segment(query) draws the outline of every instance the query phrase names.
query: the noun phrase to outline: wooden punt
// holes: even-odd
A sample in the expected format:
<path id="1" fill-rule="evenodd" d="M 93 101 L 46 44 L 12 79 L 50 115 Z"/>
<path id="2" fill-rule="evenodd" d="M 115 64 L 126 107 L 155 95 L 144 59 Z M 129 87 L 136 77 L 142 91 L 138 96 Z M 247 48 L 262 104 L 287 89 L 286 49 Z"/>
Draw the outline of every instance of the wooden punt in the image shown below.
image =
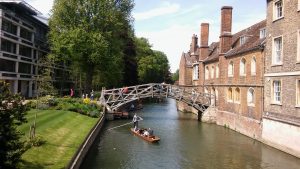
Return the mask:
<path id="1" fill-rule="evenodd" d="M 145 136 L 141 133 L 146 129 L 140 129 L 136 131 L 135 132 L 134 128 L 131 128 L 131 132 L 132 132 L 136 135 L 147 141 L 152 143 L 157 142 L 161 139 L 160 138 L 156 136 L 152 135 L 153 136 Z"/>

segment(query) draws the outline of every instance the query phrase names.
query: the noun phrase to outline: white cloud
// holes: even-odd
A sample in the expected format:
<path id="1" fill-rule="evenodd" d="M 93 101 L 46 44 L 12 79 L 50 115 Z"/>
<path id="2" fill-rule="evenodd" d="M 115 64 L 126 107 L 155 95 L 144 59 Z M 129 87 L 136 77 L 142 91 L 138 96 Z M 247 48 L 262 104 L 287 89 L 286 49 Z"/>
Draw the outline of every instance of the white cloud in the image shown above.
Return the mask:
<path id="1" fill-rule="evenodd" d="M 144 12 L 133 13 L 134 18 L 138 21 L 143 20 L 149 19 L 152 18 L 169 14 L 175 13 L 180 10 L 180 5 L 178 4 L 172 4 L 168 2 L 164 2 L 166 3 L 163 3 L 162 7 L 155 8 Z"/>
<path id="2" fill-rule="evenodd" d="M 54 0 L 41 0 L 43 1 L 39 0 L 27 0 L 28 4 L 29 4 L 36 9 L 42 13 L 47 17 L 49 17 L 50 11 L 52 9 L 53 3 Z"/>
<path id="3" fill-rule="evenodd" d="M 137 31 L 136 33 L 138 37 L 144 37 L 148 39 L 149 39 L 150 44 L 152 44 L 154 50 L 159 50 L 165 53 L 167 56 L 170 63 L 171 68 L 171 72 L 175 72 L 179 67 L 179 63 L 182 52 L 184 52 L 188 51 L 192 36 L 193 32 L 196 33 L 197 29 L 197 27 L 188 25 L 174 25 L 172 26 L 162 30 L 155 31 L 139 32 Z"/>

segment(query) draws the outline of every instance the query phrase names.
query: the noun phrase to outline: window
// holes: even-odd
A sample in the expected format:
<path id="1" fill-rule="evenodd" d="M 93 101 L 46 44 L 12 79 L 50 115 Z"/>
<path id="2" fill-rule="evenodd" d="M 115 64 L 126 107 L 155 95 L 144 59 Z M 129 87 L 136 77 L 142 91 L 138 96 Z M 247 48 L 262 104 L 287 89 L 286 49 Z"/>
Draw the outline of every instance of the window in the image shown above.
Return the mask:
<path id="1" fill-rule="evenodd" d="M 21 55 L 29 58 L 33 57 L 31 55 L 32 53 L 32 49 L 28 47 L 21 45 L 19 45 L 19 55 Z"/>
<path id="2" fill-rule="evenodd" d="M 208 90 L 206 86 L 204 89 L 204 93 L 207 94 L 208 94 Z"/>
<path id="3" fill-rule="evenodd" d="M 216 67 L 216 78 L 219 78 L 219 63 Z"/>
<path id="4" fill-rule="evenodd" d="M 2 30 L 6 31 L 7 32 L 12 34 L 17 35 L 17 26 L 11 23 L 11 22 L 4 19 L 2 21 Z"/>
<path id="5" fill-rule="evenodd" d="M 281 64 L 282 62 L 282 37 L 276 37 L 278 38 L 274 38 L 273 45 L 273 64 Z"/>
<path id="6" fill-rule="evenodd" d="M 199 78 L 199 65 L 195 65 L 193 68 L 193 80 L 198 80 Z"/>
<path id="7" fill-rule="evenodd" d="M 300 80 L 297 80 L 296 89 L 296 105 L 299 106 L 300 106 Z"/>
<path id="8" fill-rule="evenodd" d="M 275 80 L 277 81 L 273 81 L 273 102 L 276 103 L 280 103 L 281 101 L 281 81 Z"/>
<path id="9" fill-rule="evenodd" d="M 1 50 L 7 52 L 16 54 L 16 44 L 7 40 L 3 39 L 1 39 Z"/>
<path id="10" fill-rule="evenodd" d="M 205 79 L 208 79 L 209 77 L 209 67 L 207 65 L 205 68 Z"/>
<path id="11" fill-rule="evenodd" d="M 0 59 L 0 71 L 15 72 L 15 64 L 17 64 L 13 61 L 6 60 L 4 59 Z"/>
<path id="12" fill-rule="evenodd" d="M 211 96 L 212 94 L 211 101 L 211 105 L 215 105 L 216 96 L 215 95 L 215 90 L 214 86 L 211 90 Z"/>
<path id="13" fill-rule="evenodd" d="M 255 75 L 256 73 L 256 59 L 254 56 L 251 61 L 251 75 Z"/>
<path id="14" fill-rule="evenodd" d="M 228 66 L 228 76 L 231 77 L 233 76 L 234 68 L 233 60 L 232 62 L 231 60 Z"/>
<path id="15" fill-rule="evenodd" d="M 20 33 L 20 37 L 21 37 L 27 40 L 32 41 L 32 32 L 28 31 L 27 29 L 21 28 Z"/>
<path id="16" fill-rule="evenodd" d="M 211 79 L 215 78 L 214 77 L 214 66 L 211 67 L 211 73 L 210 71 L 211 75 Z"/>
<path id="17" fill-rule="evenodd" d="M 241 89 L 237 88 L 235 89 L 235 93 L 234 97 L 235 95 L 234 101 L 238 103 L 240 103 L 240 90 Z"/>
<path id="18" fill-rule="evenodd" d="M 300 0 L 298 0 L 298 12 L 300 9 Z"/>
<path id="19" fill-rule="evenodd" d="M 240 45 L 243 45 L 246 41 L 246 37 L 245 36 L 241 36 L 243 37 L 240 37 Z"/>
<path id="20" fill-rule="evenodd" d="M 215 89 L 215 95 L 217 101 L 218 99 L 218 91 L 219 90 Z"/>
<path id="21" fill-rule="evenodd" d="M 283 17 L 283 4 L 282 0 L 278 0 L 274 2 L 273 19 L 274 18 L 273 20 L 279 19 Z"/>
<path id="22" fill-rule="evenodd" d="M 232 88 L 230 88 L 232 87 L 228 88 L 227 94 L 227 98 L 228 102 L 232 102 L 233 101 L 233 97 Z"/>
<path id="23" fill-rule="evenodd" d="M 253 88 L 249 88 L 247 94 L 247 102 L 249 106 L 253 106 L 254 104 L 254 89 Z"/>
<path id="24" fill-rule="evenodd" d="M 262 28 L 264 29 L 260 29 L 260 39 L 267 37 L 266 36 L 266 28 Z"/>
<path id="25" fill-rule="evenodd" d="M 31 65 L 29 64 L 24 63 L 20 62 L 19 65 L 19 73 L 22 73 L 31 74 Z"/>
<path id="26" fill-rule="evenodd" d="M 300 62 L 300 30 L 298 30 L 297 35 L 297 61 Z M 299 0 L 299 1 L 300 1 L 300 0 Z"/>
<path id="27" fill-rule="evenodd" d="M 246 72 L 246 62 L 245 58 L 242 58 L 240 62 L 240 74 L 241 76 L 245 76 Z"/>

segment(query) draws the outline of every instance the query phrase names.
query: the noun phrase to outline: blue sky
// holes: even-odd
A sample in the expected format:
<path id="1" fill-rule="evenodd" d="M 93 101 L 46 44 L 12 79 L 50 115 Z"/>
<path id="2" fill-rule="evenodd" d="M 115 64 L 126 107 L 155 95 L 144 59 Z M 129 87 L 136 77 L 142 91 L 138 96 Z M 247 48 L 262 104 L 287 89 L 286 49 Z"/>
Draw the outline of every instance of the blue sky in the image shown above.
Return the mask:
<path id="1" fill-rule="evenodd" d="M 134 25 L 135 32 L 138 37 L 143 37 L 148 38 L 154 49 L 162 51 L 168 56 L 172 72 L 175 72 L 179 65 L 179 63 L 182 52 L 187 52 L 190 44 L 192 35 L 196 33 L 199 37 L 200 27 L 201 22 L 208 22 L 210 26 L 209 42 L 217 41 L 220 33 L 220 10 L 222 6 L 233 6 L 233 34 L 252 25 L 266 18 L 266 0 L 135 0 L 135 7 L 133 11 L 133 17 L 135 18 Z M 45 14 L 49 13 L 53 3 L 53 0 L 27 0 L 29 4 Z"/>

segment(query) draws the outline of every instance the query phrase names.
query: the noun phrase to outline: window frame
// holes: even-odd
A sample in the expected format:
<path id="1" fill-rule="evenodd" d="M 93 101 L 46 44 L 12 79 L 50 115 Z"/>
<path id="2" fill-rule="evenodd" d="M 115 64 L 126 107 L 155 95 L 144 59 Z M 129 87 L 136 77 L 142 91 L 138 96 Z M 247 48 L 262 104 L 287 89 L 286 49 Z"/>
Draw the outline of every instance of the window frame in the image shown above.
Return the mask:
<path id="1" fill-rule="evenodd" d="M 234 71 L 234 62 L 231 60 L 228 65 L 228 77 L 233 77 Z"/>
<path id="2" fill-rule="evenodd" d="M 257 67 L 256 65 L 257 65 L 256 57 L 254 55 L 251 60 L 250 67 L 251 71 L 250 69 L 251 73 L 251 75 L 256 75 L 256 71 Z"/>
<path id="3" fill-rule="evenodd" d="M 243 58 L 241 58 L 240 63 L 240 70 L 239 73 L 240 71 L 240 76 L 246 76 L 246 60 L 243 56 Z"/>
<path id="4" fill-rule="evenodd" d="M 272 91 L 271 96 L 272 96 L 271 98 L 272 102 L 270 103 L 274 104 L 281 105 L 282 99 L 282 81 L 277 79 L 273 79 L 275 80 L 272 80 L 272 88 L 271 93 Z M 277 101 L 276 98 L 275 94 L 276 96 L 275 91 L 275 82 L 279 82 L 280 84 L 280 92 L 279 90 L 280 94 L 279 92 L 280 96 L 279 94 L 280 101 Z"/>
<path id="5" fill-rule="evenodd" d="M 284 18 L 284 4 L 283 0 L 277 0 L 273 2 L 273 22 L 281 19 Z M 281 2 L 281 16 L 278 16 L 278 8 L 276 4 L 278 3 Z"/>
<path id="6" fill-rule="evenodd" d="M 233 102 L 233 92 L 232 87 L 229 87 L 227 90 L 227 102 Z M 230 92 L 232 93 L 229 93 Z"/>
<path id="7" fill-rule="evenodd" d="M 297 34 L 297 55 L 296 62 L 299 63 L 300 63 L 300 29 L 298 29 Z M 299 4 L 300 2 L 300 0 L 299 0 Z"/>
<path id="8" fill-rule="evenodd" d="M 216 67 L 216 78 L 219 78 L 219 64 L 217 64 Z"/>
<path id="9" fill-rule="evenodd" d="M 300 108 L 300 80 L 298 77 L 296 80 L 296 100 L 295 107 L 296 107 Z"/>
<path id="10" fill-rule="evenodd" d="M 251 87 L 249 89 L 248 87 L 247 94 L 247 105 L 253 107 L 255 106 L 255 89 Z M 248 101 L 251 100 L 249 98 L 249 94 L 251 94 L 251 96 L 252 98 L 251 97 L 252 102 Z"/>
<path id="11" fill-rule="evenodd" d="M 283 37 L 282 35 L 280 36 L 274 37 L 272 41 L 272 66 L 276 66 L 284 64 L 283 63 Z M 281 53 L 280 57 L 280 61 L 279 62 L 275 62 L 277 58 L 276 53 L 277 55 L 276 42 L 275 44 L 276 39 L 281 39 L 281 50 L 280 54 Z"/>
<path id="12" fill-rule="evenodd" d="M 199 64 L 198 66 L 197 64 L 193 66 L 193 80 L 198 80 L 199 78 Z"/>
<path id="13" fill-rule="evenodd" d="M 209 65 L 205 66 L 205 79 L 209 79 L 209 74 L 210 76 L 209 70 L 209 66 L 207 66 Z"/>
<path id="14" fill-rule="evenodd" d="M 266 28 L 262 28 L 261 30 L 260 28 L 260 39 L 265 38 L 266 38 Z"/>
<path id="15" fill-rule="evenodd" d="M 210 74 L 210 78 L 213 79 L 214 77 L 215 69 L 213 64 L 211 67 Z"/>
<path id="16" fill-rule="evenodd" d="M 234 91 L 234 103 L 240 104 L 241 98 L 241 89 L 238 87 L 236 87 Z"/>

